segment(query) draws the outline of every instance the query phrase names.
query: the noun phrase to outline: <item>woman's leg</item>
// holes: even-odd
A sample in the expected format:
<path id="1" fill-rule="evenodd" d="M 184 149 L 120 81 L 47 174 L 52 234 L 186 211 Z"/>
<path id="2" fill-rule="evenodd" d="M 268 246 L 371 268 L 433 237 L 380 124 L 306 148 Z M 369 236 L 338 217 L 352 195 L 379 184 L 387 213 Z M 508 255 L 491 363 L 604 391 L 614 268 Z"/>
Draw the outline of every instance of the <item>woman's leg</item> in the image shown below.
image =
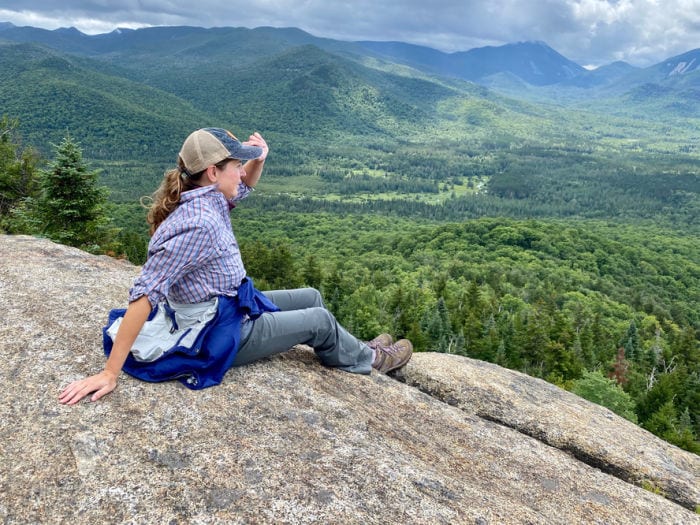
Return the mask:
<path id="1" fill-rule="evenodd" d="M 248 321 L 242 330 L 243 339 L 233 365 L 240 366 L 268 356 L 287 351 L 296 344 L 305 344 L 313 347 L 322 362 L 327 366 L 336 367 L 350 372 L 370 374 L 373 357 L 372 349 L 346 331 L 323 305 L 320 294 L 315 289 L 306 289 L 264 292 L 282 311 L 265 313 L 254 321 Z"/>

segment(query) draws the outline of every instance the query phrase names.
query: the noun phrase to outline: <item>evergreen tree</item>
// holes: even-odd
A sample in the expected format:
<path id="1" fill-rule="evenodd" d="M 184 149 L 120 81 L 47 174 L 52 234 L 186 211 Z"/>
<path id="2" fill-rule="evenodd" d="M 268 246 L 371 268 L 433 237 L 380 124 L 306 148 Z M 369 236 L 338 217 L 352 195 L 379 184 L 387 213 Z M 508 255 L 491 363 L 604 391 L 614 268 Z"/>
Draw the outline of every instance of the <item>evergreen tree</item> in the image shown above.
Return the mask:
<path id="1" fill-rule="evenodd" d="M 550 382 L 557 384 L 562 384 L 568 380 L 579 378 L 583 370 L 583 366 L 573 350 L 568 350 L 559 342 L 553 341 L 549 341 L 546 346 L 543 354 L 544 374 L 545 378 Z"/>
<path id="2" fill-rule="evenodd" d="M 272 289 L 294 288 L 300 285 L 300 281 L 292 252 L 289 246 L 285 244 L 280 244 L 270 250 L 269 266 L 266 268 L 265 279 L 269 282 Z"/>
<path id="3" fill-rule="evenodd" d="M 657 411 L 653 413 L 643 426 L 656 435 L 664 439 L 685 449 L 696 453 L 700 452 L 700 443 L 697 442 L 691 428 L 689 415 L 684 412 L 679 416 L 677 410 L 672 401 L 668 400 Z"/>
<path id="4" fill-rule="evenodd" d="M 611 344 L 606 335 L 603 325 L 603 317 L 600 312 L 595 312 L 591 325 L 591 332 L 592 346 L 594 354 L 594 359 L 596 363 L 602 364 L 606 363 L 614 356 L 615 348 L 614 344 Z"/>
<path id="5" fill-rule="evenodd" d="M 323 272 L 315 255 L 312 254 L 307 257 L 305 266 L 303 267 L 302 276 L 304 284 L 313 288 L 320 290 L 323 280 Z"/>
<path id="6" fill-rule="evenodd" d="M 485 329 L 482 319 L 483 309 L 483 303 L 480 294 L 479 286 L 475 280 L 471 280 L 462 300 L 463 304 L 462 318 L 460 326 L 460 330 L 464 337 L 465 348 L 469 356 L 484 360 L 487 356 L 482 354 L 483 340 Z"/>
<path id="7" fill-rule="evenodd" d="M 337 316 L 344 296 L 344 284 L 343 277 L 344 269 L 341 263 L 336 263 L 336 264 L 331 272 L 323 282 L 324 296 L 324 300 L 327 308 Z"/>
<path id="8" fill-rule="evenodd" d="M 640 358 L 639 346 L 640 346 L 639 336 L 636 324 L 633 318 L 630 322 L 625 339 L 621 343 L 625 351 L 625 356 L 630 360 L 634 361 Z"/>
<path id="9" fill-rule="evenodd" d="M 41 174 L 41 194 L 38 204 L 38 213 L 43 225 L 43 233 L 51 239 L 60 243 L 93 251 L 102 251 L 113 240 L 109 237 L 115 233 L 107 228 L 109 221 L 106 212 L 106 191 L 97 185 L 98 172 L 89 170 L 83 159 L 81 149 L 70 137 L 66 137 L 55 149 L 55 158 L 47 170 Z"/>
<path id="10" fill-rule="evenodd" d="M 674 339 L 671 350 L 674 355 L 681 359 L 681 363 L 687 366 L 690 370 L 694 370 L 700 373 L 700 348 L 694 327 L 690 326 L 685 326 L 680 333 L 679 336 Z"/>
<path id="11" fill-rule="evenodd" d="M 694 430 L 689 409 L 687 406 L 678 418 L 678 424 L 676 428 L 676 436 L 670 441 L 684 449 L 694 452 L 697 454 L 700 453 L 700 443 Z"/>
<path id="12" fill-rule="evenodd" d="M 122 248 L 123 253 L 127 258 L 131 262 L 138 265 L 144 264 L 147 258 L 147 252 L 148 242 L 146 238 L 136 232 L 127 230 L 120 230 L 118 237 L 118 241 Z"/>
<path id="13" fill-rule="evenodd" d="M 654 333 L 654 338 L 653 342 L 643 354 L 643 363 L 650 372 L 656 368 L 663 351 L 661 333 L 661 329 L 657 326 Z"/>
<path id="14" fill-rule="evenodd" d="M 435 308 L 429 309 L 425 311 L 421 324 L 421 328 L 429 339 L 431 350 L 441 352 L 453 352 L 455 348 L 455 342 L 450 323 L 449 314 L 443 297 L 438 298 Z"/>
<path id="15" fill-rule="evenodd" d="M 340 307 L 339 316 L 343 318 L 345 328 L 358 337 L 365 339 L 370 339 L 378 334 L 387 330 L 380 322 L 381 315 L 378 303 L 380 302 L 378 290 L 370 284 L 360 286 L 348 296 Z"/>

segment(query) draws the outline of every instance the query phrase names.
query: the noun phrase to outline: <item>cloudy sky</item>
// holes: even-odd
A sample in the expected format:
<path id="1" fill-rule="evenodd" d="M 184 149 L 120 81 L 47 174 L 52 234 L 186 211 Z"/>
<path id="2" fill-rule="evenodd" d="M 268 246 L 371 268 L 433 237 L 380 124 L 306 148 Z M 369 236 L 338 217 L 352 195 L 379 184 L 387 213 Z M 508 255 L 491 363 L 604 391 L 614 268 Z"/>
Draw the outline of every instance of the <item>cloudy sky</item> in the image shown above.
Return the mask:
<path id="1" fill-rule="evenodd" d="M 29 0 L 0 0 L 0 21 L 51 29 L 73 26 L 88 34 L 109 32 L 118 27 L 138 28 L 157 25 L 229 26 L 254 28 L 260 26 L 297 27 L 315 35 L 343 40 L 396 40 L 428 46 L 448 52 L 528 40 L 544 41 L 565 56 L 584 66 L 595 66 L 621 59 L 637 66 L 647 66 L 700 46 L 700 0 L 245 0 Z"/>

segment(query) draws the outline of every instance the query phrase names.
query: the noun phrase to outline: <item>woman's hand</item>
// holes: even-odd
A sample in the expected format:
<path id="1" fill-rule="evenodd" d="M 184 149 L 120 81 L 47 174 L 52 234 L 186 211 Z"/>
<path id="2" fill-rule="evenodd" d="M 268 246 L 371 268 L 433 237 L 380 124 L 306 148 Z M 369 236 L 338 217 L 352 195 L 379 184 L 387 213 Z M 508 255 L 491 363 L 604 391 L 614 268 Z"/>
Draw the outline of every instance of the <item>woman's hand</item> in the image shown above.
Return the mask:
<path id="1" fill-rule="evenodd" d="M 246 145 L 260 147 L 263 149 L 262 155 L 254 160 L 261 161 L 265 160 L 269 152 L 269 148 L 266 142 L 262 136 L 257 132 L 253 133 L 255 134 L 250 135 L 249 139 L 242 144 Z"/>
<path id="2" fill-rule="evenodd" d="M 90 393 L 94 392 L 90 401 L 95 401 L 114 390 L 117 385 L 117 376 L 111 372 L 106 370 L 97 374 L 71 383 L 63 389 L 59 396 L 59 402 L 63 404 L 72 405 L 77 403 Z"/>
<path id="3" fill-rule="evenodd" d="M 148 296 L 144 295 L 129 304 L 116 336 L 112 349 L 103 371 L 92 376 L 73 382 L 63 389 L 59 396 L 59 402 L 65 404 L 72 405 L 77 403 L 87 395 L 94 392 L 90 401 L 96 401 L 116 388 L 117 380 L 126 359 L 132 346 L 151 311 L 151 307 Z"/>
<path id="4" fill-rule="evenodd" d="M 246 174 L 240 178 L 248 187 L 253 188 L 259 180 L 263 170 L 265 160 L 269 152 L 269 148 L 263 137 L 257 132 L 249 137 L 248 141 L 242 143 L 243 144 L 262 148 L 263 152 L 261 156 L 245 163 L 244 168 Z"/>

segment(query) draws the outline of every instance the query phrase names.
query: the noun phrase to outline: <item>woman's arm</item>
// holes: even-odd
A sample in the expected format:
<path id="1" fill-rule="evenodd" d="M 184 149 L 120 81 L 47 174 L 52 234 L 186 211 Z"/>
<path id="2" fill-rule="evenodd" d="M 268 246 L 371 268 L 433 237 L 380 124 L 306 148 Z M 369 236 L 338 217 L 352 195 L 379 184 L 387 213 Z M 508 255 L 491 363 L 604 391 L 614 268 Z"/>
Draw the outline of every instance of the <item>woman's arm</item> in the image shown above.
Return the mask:
<path id="1" fill-rule="evenodd" d="M 253 188 L 257 183 L 261 176 L 265 160 L 268 154 L 269 150 L 267 143 L 259 133 L 256 132 L 248 138 L 250 139 L 242 144 L 260 147 L 263 149 L 263 153 L 259 158 L 248 161 L 244 164 L 245 175 L 240 178 L 248 187 Z"/>
<path id="2" fill-rule="evenodd" d="M 59 402 L 64 404 L 73 405 L 89 394 L 94 392 L 91 401 L 96 401 L 116 388 L 119 375 L 132 346 L 151 311 L 151 307 L 148 297 L 144 295 L 130 303 L 117 333 L 113 347 L 103 371 L 92 376 L 73 382 L 63 389 L 59 396 Z"/>

